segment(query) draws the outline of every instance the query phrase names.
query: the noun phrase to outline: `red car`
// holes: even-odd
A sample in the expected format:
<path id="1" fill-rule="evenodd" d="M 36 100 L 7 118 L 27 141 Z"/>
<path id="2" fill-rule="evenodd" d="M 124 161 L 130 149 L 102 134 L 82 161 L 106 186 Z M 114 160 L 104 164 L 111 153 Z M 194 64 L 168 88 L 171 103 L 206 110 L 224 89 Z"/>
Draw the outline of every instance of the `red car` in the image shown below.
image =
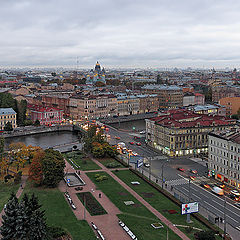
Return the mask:
<path id="1" fill-rule="evenodd" d="M 141 143 L 139 142 L 136 143 L 137 146 L 141 146 Z"/>
<path id="2" fill-rule="evenodd" d="M 182 168 L 179 167 L 176 169 L 182 172 L 186 171 Z"/>
<path id="3" fill-rule="evenodd" d="M 193 176 L 188 177 L 193 181 L 196 179 L 196 178 L 197 177 Z"/>
<path id="4" fill-rule="evenodd" d="M 120 137 L 115 136 L 115 139 L 120 140 Z"/>
<path id="5" fill-rule="evenodd" d="M 132 145 L 134 145 L 134 142 L 128 142 Z"/>
<path id="6" fill-rule="evenodd" d="M 140 139 L 140 137 L 136 136 L 134 136 L 134 139 Z"/>

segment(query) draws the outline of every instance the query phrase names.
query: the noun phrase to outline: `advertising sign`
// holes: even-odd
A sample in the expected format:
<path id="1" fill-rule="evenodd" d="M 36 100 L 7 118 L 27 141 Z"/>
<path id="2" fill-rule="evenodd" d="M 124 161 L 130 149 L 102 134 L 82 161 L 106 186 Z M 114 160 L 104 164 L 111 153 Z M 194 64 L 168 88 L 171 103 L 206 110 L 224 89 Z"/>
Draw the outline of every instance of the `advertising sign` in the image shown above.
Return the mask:
<path id="1" fill-rule="evenodd" d="M 182 204 L 182 209 L 181 207 L 182 211 L 182 215 L 186 214 L 195 213 L 199 211 L 198 208 L 198 202 L 194 202 L 192 203 L 188 203 Z"/>
<path id="2" fill-rule="evenodd" d="M 137 160 L 137 168 L 141 167 L 143 164 L 143 159 L 141 158 Z"/>

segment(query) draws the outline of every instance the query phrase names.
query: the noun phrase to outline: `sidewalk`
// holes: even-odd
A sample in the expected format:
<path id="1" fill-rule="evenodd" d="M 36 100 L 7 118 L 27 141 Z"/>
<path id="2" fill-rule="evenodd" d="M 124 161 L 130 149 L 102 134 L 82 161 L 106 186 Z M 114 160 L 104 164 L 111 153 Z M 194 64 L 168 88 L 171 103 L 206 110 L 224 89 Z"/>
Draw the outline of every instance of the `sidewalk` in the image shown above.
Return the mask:
<path id="1" fill-rule="evenodd" d="M 82 191 L 77 191 L 72 187 L 67 187 L 67 191 L 68 191 L 77 209 L 73 211 L 77 219 L 81 220 L 85 219 L 91 227 L 91 222 L 93 222 L 99 229 L 102 233 L 105 238 L 110 240 L 114 239 L 115 240 L 119 240 L 128 239 L 129 237 L 118 224 L 118 219 L 117 214 L 121 213 L 119 209 L 108 199 L 106 195 L 99 190 L 96 190 L 96 186 L 94 184 L 87 176 L 84 171 L 81 171 L 81 177 L 87 185 L 84 186 Z M 91 192 L 92 194 L 98 201 L 107 212 L 107 214 L 95 216 L 90 215 L 87 210 L 84 211 L 84 207 L 82 203 L 75 194 L 79 192 Z M 60 181 L 59 188 L 61 192 L 66 192 L 66 184 L 64 181 Z M 68 169 L 68 172 L 76 172 L 72 168 L 68 162 L 66 162 L 66 169 Z M 99 193 L 103 196 L 99 199 Z M 98 172 L 99 170 L 94 171 Z"/>
<path id="2" fill-rule="evenodd" d="M 130 193 L 147 208 L 165 224 L 182 239 L 185 240 L 190 240 L 187 236 L 176 227 L 166 218 L 161 214 L 147 202 L 133 190 L 116 176 L 116 175 L 112 173 L 112 171 L 107 168 L 103 165 L 94 159 L 92 158 L 93 161 L 97 164 L 114 179 L 120 184 Z"/>
<path id="3" fill-rule="evenodd" d="M 21 182 L 21 184 L 16 194 L 16 196 L 18 199 L 21 195 L 23 191 L 26 184 L 26 183 L 28 176 L 23 176 Z M 4 214 L 4 209 L 3 209 L 0 214 L 0 227 L 2 224 L 2 217 Z"/>

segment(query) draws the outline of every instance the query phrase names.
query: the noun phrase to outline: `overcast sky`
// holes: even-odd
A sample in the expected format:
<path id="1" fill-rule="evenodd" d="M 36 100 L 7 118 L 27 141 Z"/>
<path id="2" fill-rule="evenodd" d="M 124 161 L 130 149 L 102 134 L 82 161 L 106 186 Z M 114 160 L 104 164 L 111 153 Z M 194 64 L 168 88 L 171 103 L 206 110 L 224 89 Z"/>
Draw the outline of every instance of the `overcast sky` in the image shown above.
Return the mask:
<path id="1" fill-rule="evenodd" d="M 80 68 L 94 66 L 97 59 L 104 67 L 176 67 L 239 67 L 240 59 L 240 0 L 234 0 L 110 0 L 0 0 L 0 66 L 75 66 L 78 58 Z"/>

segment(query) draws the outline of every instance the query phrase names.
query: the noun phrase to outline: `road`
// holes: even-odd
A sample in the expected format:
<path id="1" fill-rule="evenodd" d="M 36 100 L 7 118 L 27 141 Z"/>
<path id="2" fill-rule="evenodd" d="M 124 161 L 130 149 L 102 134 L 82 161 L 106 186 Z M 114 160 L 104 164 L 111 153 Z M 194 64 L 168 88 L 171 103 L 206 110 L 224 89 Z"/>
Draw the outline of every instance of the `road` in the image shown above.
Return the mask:
<path id="1" fill-rule="evenodd" d="M 159 179 L 161 185 L 162 173 L 162 166 L 164 166 L 163 171 L 163 177 L 169 189 L 172 186 L 176 194 L 180 195 L 187 203 L 189 196 L 189 175 L 195 175 L 190 173 L 190 169 L 197 169 L 196 181 L 191 181 L 190 186 L 190 200 L 199 202 L 200 207 L 210 214 L 214 220 L 217 217 L 224 219 L 224 196 L 220 197 L 205 189 L 200 186 L 200 182 L 209 180 L 206 178 L 207 168 L 206 163 L 198 159 L 191 159 L 187 157 L 181 158 L 170 158 L 163 155 L 159 152 L 146 145 L 144 137 L 137 133 L 115 129 L 109 126 L 108 134 L 112 137 L 108 140 L 112 144 L 116 144 L 119 142 L 124 142 L 129 150 L 130 148 L 141 156 L 149 158 L 151 169 L 143 168 L 145 172 L 151 171 L 152 175 Z M 237 235 L 240 234 L 240 209 L 233 205 L 233 200 L 227 198 L 225 212 L 226 210 L 226 222 L 229 224 L 235 229 L 233 235 Z M 177 170 L 178 166 L 186 169 L 183 173 Z M 136 141 L 141 142 L 141 146 L 135 145 Z M 138 136 L 142 138 L 136 140 L 132 137 Z M 115 139 L 115 137 L 120 137 L 120 140 Z M 134 142 L 133 146 L 128 142 Z M 223 224 L 219 224 L 223 226 Z"/>

